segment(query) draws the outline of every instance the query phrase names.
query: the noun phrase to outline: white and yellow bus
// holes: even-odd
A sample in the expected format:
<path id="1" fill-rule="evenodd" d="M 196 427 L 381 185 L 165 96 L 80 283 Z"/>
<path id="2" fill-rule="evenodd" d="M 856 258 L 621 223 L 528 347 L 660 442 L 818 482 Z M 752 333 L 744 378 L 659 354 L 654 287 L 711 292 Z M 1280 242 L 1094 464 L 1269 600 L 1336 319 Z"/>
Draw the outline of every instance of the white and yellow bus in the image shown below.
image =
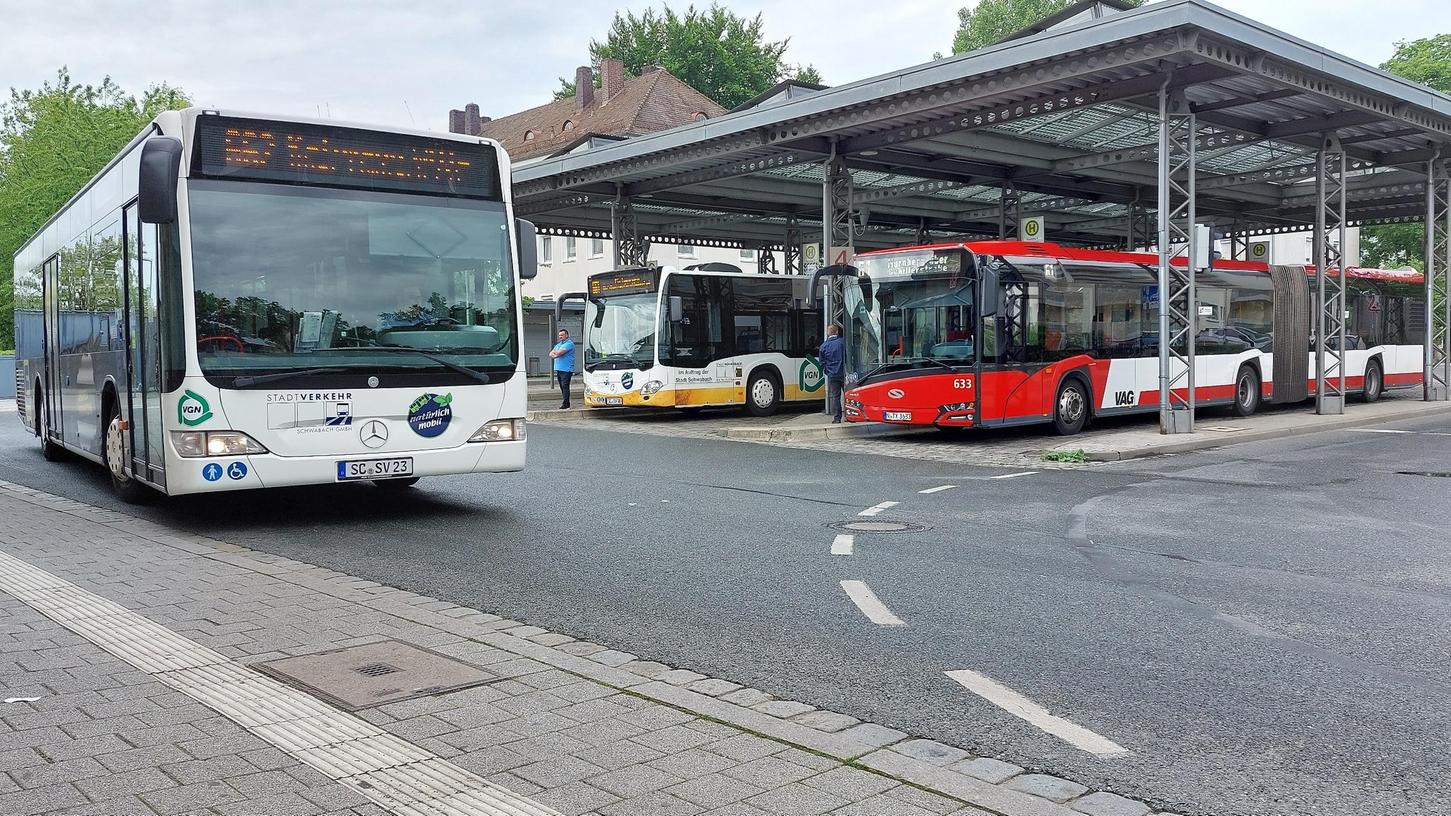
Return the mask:
<path id="1" fill-rule="evenodd" d="M 692 410 L 709 407 L 744 406 L 757 417 L 773 414 L 783 402 L 817 400 L 824 397 L 824 376 L 816 354 L 821 341 L 821 313 L 808 296 L 808 278 L 744 273 L 728 264 L 710 264 L 681 270 L 668 267 L 630 268 L 592 276 L 588 281 L 583 339 L 586 407 L 656 407 Z"/>

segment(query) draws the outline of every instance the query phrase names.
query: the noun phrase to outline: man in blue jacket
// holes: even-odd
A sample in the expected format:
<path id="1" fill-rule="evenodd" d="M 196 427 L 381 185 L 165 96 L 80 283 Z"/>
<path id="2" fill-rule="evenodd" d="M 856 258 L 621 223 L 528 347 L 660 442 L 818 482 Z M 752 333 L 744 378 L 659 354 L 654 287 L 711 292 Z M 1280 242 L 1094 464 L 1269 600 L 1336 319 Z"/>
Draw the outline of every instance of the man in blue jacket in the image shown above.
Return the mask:
<path id="1" fill-rule="evenodd" d="M 845 370 L 845 349 L 840 327 L 834 323 L 827 327 L 827 337 L 820 347 L 819 356 L 827 382 L 827 407 L 833 414 L 833 423 L 840 423 L 842 419 L 842 400 Z"/>

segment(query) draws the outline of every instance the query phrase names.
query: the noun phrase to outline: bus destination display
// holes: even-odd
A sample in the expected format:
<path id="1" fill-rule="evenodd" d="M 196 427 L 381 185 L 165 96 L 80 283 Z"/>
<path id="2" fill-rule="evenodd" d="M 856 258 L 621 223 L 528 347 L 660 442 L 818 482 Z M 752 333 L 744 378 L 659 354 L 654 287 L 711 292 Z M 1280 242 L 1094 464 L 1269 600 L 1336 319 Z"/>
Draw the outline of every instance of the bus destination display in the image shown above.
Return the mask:
<path id="1" fill-rule="evenodd" d="M 494 150 L 486 145 L 392 133 L 382 133 L 333 126 L 253 120 L 206 115 L 197 119 L 195 173 L 205 177 L 332 185 L 370 189 L 444 194 L 497 199 L 501 197 Z"/>
<path id="2" fill-rule="evenodd" d="M 654 292 L 658 284 L 658 271 L 654 269 L 632 269 L 591 277 L 588 282 L 589 297 L 593 299 L 613 295 L 619 295 Z"/>

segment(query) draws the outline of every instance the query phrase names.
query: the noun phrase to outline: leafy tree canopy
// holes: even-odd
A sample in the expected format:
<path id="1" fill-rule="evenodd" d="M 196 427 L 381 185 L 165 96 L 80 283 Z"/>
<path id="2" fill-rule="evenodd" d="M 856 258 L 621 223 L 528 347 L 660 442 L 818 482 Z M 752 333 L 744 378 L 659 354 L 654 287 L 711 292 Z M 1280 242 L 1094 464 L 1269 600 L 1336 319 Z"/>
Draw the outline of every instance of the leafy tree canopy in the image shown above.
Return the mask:
<path id="1" fill-rule="evenodd" d="M 627 72 L 638 75 L 645 68 L 656 64 L 728 109 L 755 97 L 785 78 L 820 84 L 821 77 L 812 65 L 794 66 L 783 61 L 790 40 L 766 41 L 761 14 L 749 18 L 736 15 L 716 2 L 703 11 L 691 4 L 682 14 L 666 5 L 637 14 L 632 11 L 617 12 L 605 39 L 590 41 L 591 60 L 597 67 L 603 59 L 621 59 Z M 574 82 L 561 78 L 556 99 L 575 95 Z"/>
<path id="2" fill-rule="evenodd" d="M 961 8 L 958 13 L 960 25 L 953 42 L 953 54 L 964 53 L 991 45 L 1016 32 L 1070 6 L 1074 0 L 981 0 L 974 6 Z M 1141 6 L 1145 0 L 1127 0 L 1132 6 Z"/>
<path id="3" fill-rule="evenodd" d="M 1401 76 L 1419 82 L 1444 93 L 1451 93 L 1451 33 L 1417 40 L 1397 42 L 1395 54 L 1380 67 Z M 1361 231 L 1361 264 L 1370 267 L 1399 268 L 1409 266 L 1420 270 L 1424 270 L 1424 225 L 1416 223 L 1365 226 Z"/>
<path id="4" fill-rule="evenodd" d="M 11 89 L 9 101 L 0 105 L 0 347 L 13 348 L 13 254 L 30 236 L 160 112 L 189 105 L 183 92 L 164 83 L 152 86 L 139 97 L 127 94 L 107 76 L 98 86 L 74 82 L 67 69 L 61 68 L 54 79 L 33 90 Z"/>

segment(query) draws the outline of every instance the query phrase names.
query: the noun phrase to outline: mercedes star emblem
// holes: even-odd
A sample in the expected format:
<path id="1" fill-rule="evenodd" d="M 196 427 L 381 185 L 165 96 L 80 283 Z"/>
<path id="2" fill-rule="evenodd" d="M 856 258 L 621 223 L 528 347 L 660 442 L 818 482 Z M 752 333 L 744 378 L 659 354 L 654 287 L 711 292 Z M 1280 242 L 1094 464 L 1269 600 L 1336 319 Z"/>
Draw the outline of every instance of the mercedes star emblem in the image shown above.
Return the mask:
<path id="1" fill-rule="evenodd" d="M 377 388 L 380 382 L 378 376 L 369 376 L 367 380 L 367 385 L 371 388 Z"/>
<path id="2" fill-rule="evenodd" d="M 385 423 L 379 420 L 373 419 L 363 424 L 360 431 L 361 441 L 367 448 L 374 449 L 381 447 L 387 441 L 389 432 Z"/>

